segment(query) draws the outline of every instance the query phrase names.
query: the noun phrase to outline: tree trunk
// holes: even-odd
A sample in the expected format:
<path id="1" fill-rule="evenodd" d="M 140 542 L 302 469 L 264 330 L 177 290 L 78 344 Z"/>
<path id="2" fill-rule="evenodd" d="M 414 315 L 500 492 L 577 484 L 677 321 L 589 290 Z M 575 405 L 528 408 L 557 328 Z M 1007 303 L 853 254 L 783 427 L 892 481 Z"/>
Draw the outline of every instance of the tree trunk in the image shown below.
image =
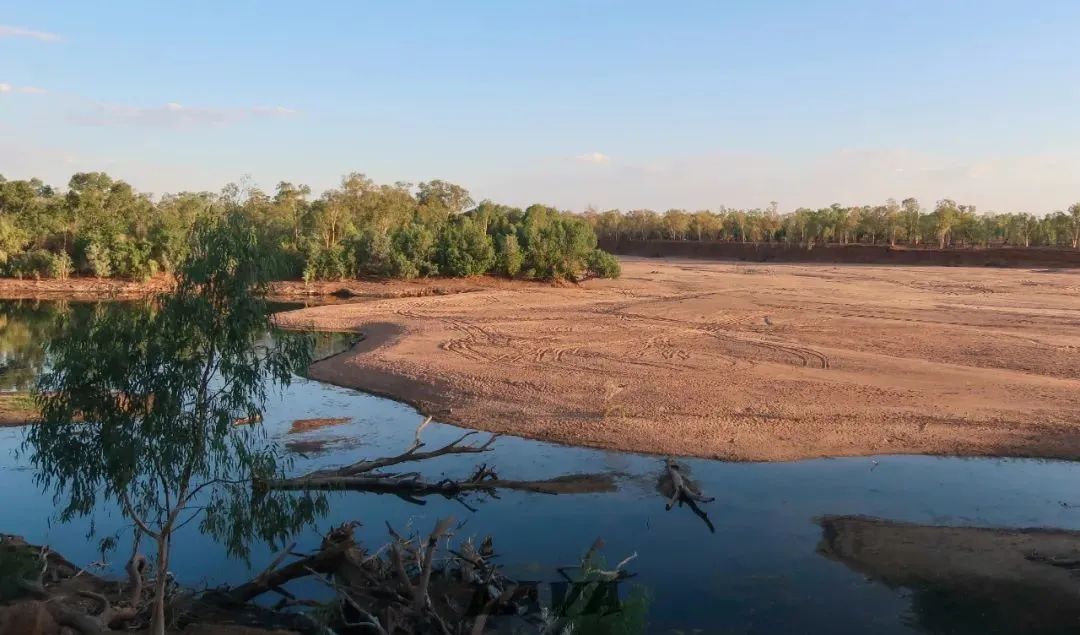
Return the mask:
<path id="1" fill-rule="evenodd" d="M 151 626 L 149 631 L 150 635 L 165 635 L 166 622 L 165 617 L 165 606 L 169 551 L 169 535 L 164 528 L 161 535 L 157 541 L 158 548 L 157 553 L 156 576 L 154 588 L 153 609 Z"/>

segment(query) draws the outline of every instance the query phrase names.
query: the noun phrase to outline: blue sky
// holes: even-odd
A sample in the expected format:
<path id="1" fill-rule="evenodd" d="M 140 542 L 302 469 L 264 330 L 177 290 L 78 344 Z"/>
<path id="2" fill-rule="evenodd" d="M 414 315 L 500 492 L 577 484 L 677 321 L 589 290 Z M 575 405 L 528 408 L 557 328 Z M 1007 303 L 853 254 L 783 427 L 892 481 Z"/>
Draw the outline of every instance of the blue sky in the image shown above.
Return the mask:
<path id="1" fill-rule="evenodd" d="M 268 190 L 279 180 L 307 183 L 320 192 L 353 170 L 387 182 L 441 178 L 460 182 L 475 194 L 519 205 L 539 201 L 570 208 L 763 206 L 775 199 L 782 209 L 917 196 L 925 203 L 947 196 L 987 209 L 1042 212 L 1063 208 L 1080 197 L 1080 2 L 923 1 L 591 2 L 81 2 L 0 0 L 0 173 L 11 179 L 36 175 L 62 185 L 74 170 L 104 170 L 148 192 L 214 189 L 246 175 Z"/>

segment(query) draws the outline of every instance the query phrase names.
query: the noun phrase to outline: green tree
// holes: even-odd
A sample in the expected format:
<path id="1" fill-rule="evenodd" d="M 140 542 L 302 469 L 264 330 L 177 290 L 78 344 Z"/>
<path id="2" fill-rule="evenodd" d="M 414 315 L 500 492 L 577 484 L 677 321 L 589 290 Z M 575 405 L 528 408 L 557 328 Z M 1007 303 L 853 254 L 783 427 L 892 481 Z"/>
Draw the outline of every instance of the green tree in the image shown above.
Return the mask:
<path id="1" fill-rule="evenodd" d="M 111 256 L 107 246 L 95 241 L 90 243 L 85 249 L 85 257 L 89 270 L 95 276 L 99 278 L 108 277 L 112 272 Z"/>
<path id="2" fill-rule="evenodd" d="M 36 397 L 42 413 L 41 423 L 30 428 L 24 448 L 30 450 L 39 482 L 67 500 L 61 509 L 61 519 L 88 514 L 101 499 L 116 503 L 142 534 L 156 542 L 156 572 L 151 634 L 162 635 L 165 629 L 165 595 L 171 540 L 176 529 L 198 518 L 201 530 L 230 536 L 229 549 L 239 553 L 246 537 L 280 538 L 284 529 L 278 516 L 271 525 L 251 524 L 261 516 L 241 513 L 252 478 L 280 473 L 277 453 L 263 439 L 260 426 L 235 426 L 237 418 L 259 419 L 269 387 L 288 385 L 293 370 L 310 362 L 311 340 L 306 335 L 283 336 L 266 345 L 263 339 L 270 323 L 263 296 L 266 282 L 254 229 L 236 214 L 219 221 L 204 221 L 197 226 L 191 255 L 180 272 L 175 290 L 158 298 L 158 307 L 134 311 L 110 307 L 95 313 L 87 323 L 68 322 L 47 348 L 53 366 L 40 380 Z M 309 499 L 288 498 L 296 520 L 301 523 L 315 513 Z"/>
<path id="3" fill-rule="evenodd" d="M 413 278 L 419 276 L 427 276 L 442 273 L 446 275 L 457 275 L 441 271 L 440 263 L 436 255 L 436 237 L 431 228 L 419 223 L 409 223 L 396 230 L 392 238 L 393 251 L 393 265 L 391 269 L 391 275 L 404 278 Z"/>
<path id="4" fill-rule="evenodd" d="M 1070 206 L 1068 210 L 1071 220 L 1071 229 L 1072 247 L 1075 249 L 1080 249 L 1080 201 Z"/>
<path id="5" fill-rule="evenodd" d="M 436 250 L 436 257 L 440 274 L 460 277 L 478 275 L 486 272 L 495 264 L 496 258 L 492 241 L 483 228 L 468 217 L 459 217 L 446 224 L 440 233 Z"/>
<path id="6" fill-rule="evenodd" d="M 524 259 L 524 255 L 520 248 L 515 234 L 505 234 L 500 236 L 496 243 L 496 261 L 493 269 L 498 273 L 510 277 L 514 277 L 520 272 Z"/>
<path id="7" fill-rule="evenodd" d="M 394 275 L 398 268 L 395 262 L 395 253 L 393 244 L 389 236 L 384 232 L 368 228 L 351 242 L 351 247 L 356 259 L 356 269 L 359 274 L 378 277 L 386 277 Z"/>
<path id="8" fill-rule="evenodd" d="M 420 205 L 432 209 L 439 209 L 451 214 L 459 214 L 474 204 L 468 190 L 461 186 L 441 180 L 433 180 L 418 184 L 417 200 Z"/>
<path id="9" fill-rule="evenodd" d="M 527 275 L 543 279 L 576 279 L 585 268 L 586 257 L 596 248 L 596 237 L 591 227 L 580 217 L 563 214 L 554 209 L 540 205 L 533 205 L 526 210 L 518 234 L 518 239 L 525 252 L 523 267 Z"/>
<path id="10" fill-rule="evenodd" d="M 597 277 L 608 278 L 618 278 L 621 273 L 621 268 L 616 256 L 599 249 L 594 249 L 588 256 L 586 260 L 586 270 L 589 275 Z"/>
<path id="11" fill-rule="evenodd" d="M 27 235 L 8 215 L 0 215 L 0 266 L 5 265 L 10 257 L 21 252 L 28 239 Z"/>
<path id="12" fill-rule="evenodd" d="M 910 244 L 917 245 L 920 243 L 922 226 L 921 220 L 922 214 L 921 206 L 916 198 L 908 198 L 903 200 L 901 204 L 903 221 L 905 225 L 907 233 L 907 239 Z"/>
<path id="13" fill-rule="evenodd" d="M 677 209 L 669 209 L 663 216 L 663 224 L 666 237 L 671 240 L 681 240 L 685 238 L 690 226 L 690 218 L 685 210 Z"/>
<path id="14" fill-rule="evenodd" d="M 939 248 L 943 249 L 949 240 L 951 231 L 958 220 L 959 214 L 959 210 L 956 203 L 950 199 L 943 199 L 938 202 L 933 215 L 933 222 L 934 232 L 939 242 Z"/>

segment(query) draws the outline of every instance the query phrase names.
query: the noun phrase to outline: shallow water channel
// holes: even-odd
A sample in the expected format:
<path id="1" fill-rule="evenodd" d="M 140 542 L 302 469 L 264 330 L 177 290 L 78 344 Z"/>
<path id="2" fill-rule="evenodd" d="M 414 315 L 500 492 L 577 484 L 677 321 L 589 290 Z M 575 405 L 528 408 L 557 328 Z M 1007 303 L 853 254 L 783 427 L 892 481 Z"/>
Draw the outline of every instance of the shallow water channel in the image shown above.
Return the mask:
<path id="1" fill-rule="evenodd" d="M 1044 528 L 1080 529 L 1080 464 L 1054 461 L 890 456 L 764 464 L 685 460 L 704 491 L 717 499 L 703 506 L 715 530 L 685 508 L 668 510 L 655 485 L 663 463 L 656 457 L 562 446 L 502 436 L 489 454 L 447 456 L 417 465 L 427 475 L 467 476 L 479 461 L 493 465 L 504 479 L 547 478 L 571 473 L 618 472 L 618 490 L 613 493 L 557 496 L 510 492 L 469 499 L 475 513 L 456 502 L 432 496 L 422 507 L 394 497 L 359 493 L 331 493 L 329 515 L 297 539 L 301 549 L 314 547 L 327 527 L 349 520 L 362 521 L 358 536 L 372 546 L 385 543 L 385 520 L 400 529 L 411 524 L 426 531 L 445 514 L 467 522 L 458 535 L 492 536 L 508 574 L 534 580 L 555 580 L 555 567 L 573 564 L 597 537 L 603 537 L 609 563 L 638 552 L 629 569 L 638 575 L 627 583 L 648 589 L 648 632 L 761 633 L 913 633 L 1078 632 L 1077 611 L 1055 601 L 1051 610 L 1030 598 L 1053 597 L 1026 578 L 1017 580 L 1008 564 L 993 570 L 994 553 L 978 553 L 978 541 L 927 532 L 887 534 L 872 548 L 873 533 L 839 539 L 821 526 L 821 517 L 860 515 L 891 521 L 874 525 L 882 532 L 899 522 L 946 527 Z M 270 401 L 264 420 L 270 434 L 295 452 L 295 472 L 398 453 L 409 445 L 420 417 L 412 408 L 386 399 L 298 378 L 288 390 Z M 33 543 L 46 543 L 77 563 L 98 561 L 97 540 L 87 536 L 91 518 L 65 524 L 55 521 L 53 500 L 36 486 L 26 458 L 16 455 L 24 430 L 0 428 L 0 532 L 20 534 Z M 41 364 L 42 323 L 53 310 L 49 304 L 0 301 L 0 391 L 26 386 Z M 267 565 L 273 554 L 256 546 L 249 565 L 226 558 L 224 549 L 191 527 L 174 542 L 173 571 L 182 583 L 197 586 L 243 581 Z M 349 423 L 297 434 L 288 433 L 294 419 L 349 416 Z M 424 439 L 433 447 L 461 435 L 460 428 L 434 424 L 425 429 Z M 115 510 L 103 507 L 92 518 L 100 534 L 122 524 Z M 345 336 L 323 341 L 324 351 L 343 344 Z M 956 544 L 974 545 L 975 552 L 956 555 Z M 113 556 L 122 565 L 122 548 Z"/>

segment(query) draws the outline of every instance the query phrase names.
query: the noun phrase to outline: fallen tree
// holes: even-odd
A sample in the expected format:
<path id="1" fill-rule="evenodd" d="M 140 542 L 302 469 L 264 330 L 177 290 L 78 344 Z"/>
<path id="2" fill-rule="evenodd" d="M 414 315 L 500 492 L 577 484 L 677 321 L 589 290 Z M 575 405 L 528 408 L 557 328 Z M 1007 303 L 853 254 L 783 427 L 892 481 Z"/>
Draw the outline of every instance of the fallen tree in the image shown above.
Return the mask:
<path id="1" fill-rule="evenodd" d="M 578 565 L 559 569 L 568 583 L 560 597 L 543 607 L 537 582 L 510 580 L 494 563 L 496 556 L 491 536 L 477 543 L 470 537 L 452 546 L 458 526 L 450 517 L 439 519 L 429 533 L 404 536 L 388 525 L 389 543 L 370 554 L 352 536 L 359 523 L 349 523 L 331 531 L 314 554 L 292 554 L 296 559 L 286 564 L 281 557 L 251 581 L 236 587 L 216 591 L 205 599 L 237 606 L 268 592 L 282 596 L 274 608 L 309 607 L 317 604 L 297 597 L 282 588 L 287 582 L 310 576 L 334 592 L 334 600 L 321 606 L 326 624 L 335 632 L 372 632 L 384 635 L 415 634 L 474 634 L 505 632 L 561 633 L 587 610 L 591 619 L 622 620 L 620 599 L 611 586 L 631 576 L 625 568 L 637 553 L 607 571 L 598 566 L 598 552 L 603 543 L 598 540 Z"/>
<path id="2" fill-rule="evenodd" d="M 280 553 L 266 568 L 244 584 L 196 593 L 178 590 L 169 598 L 170 631 L 182 631 L 191 625 L 222 625 L 277 629 L 306 634 L 349 633 L 465 635 L 510 632 L 550 634 L 568 632 L 585 621 L 613 627 L 640 619 L 640 613 L 626 612 L 615 585 L 632 576 L 625 568 L 637 556 L 636 552 L 610 569 L 600 566 L 599 551 L 604 543 L 598 539 L 578 564 L 557 569 L 565 582 L 553 582 L 550 597 L 540 593 L 538 582 L 512 580 L 501 572 L 491 536 L 477 542 L 471 537 L 459 541 L 455 535 L 461 526 L 451 518 L 438 519 L 430 533 L 404 535 L 387 525 L 389 543 L 370 553 L 354 537 L 359 523 L 347 523 L 331 530 L 313 553 L 296 553 L 294 543 Z M 149 599 L 143 597 L 142 556 L 129 561 L 127 585 L 108 581 L 76 567 L 46 547 L 36 547 L 16 538 L 5 537 L 5 555 L 16 552 L 23 561 L 34 561 L 36 572 L 19 582 L 27 598 L 7 607 L 0 601 L 0 635 L 50 635 L 65 627 L 80 635 L 102 635 L 143 628 L 148 622 Z M 331 599 L 319 601 L 295 596 L 285 585 L 304 578 L 316 580 L 334 592 Z M 280 598 L 270 609 L 252 603 L 270 593 Z"/>
<path id="3" fill-rule="evenodd" d="M 499 435 L 492 435 L 483 443 L 464 443 L 477 432 L 468 432 L 443 446 L 433 450 L 422 450 L 427 446 L 421 439 L 421 433 L 432 420 L 429 416 L 417 428 L 413 443 L 405 452 L 395 456 L 372 459 L 364 459 L 343 467 L 317 470 L 294 478 L 261 480 L 254 483 L 255 490 L 346 490 L 393 494 L 413 503 L 422 504 L 421 496 L 438 495 L 461 501 L 462 495 L 471 492 L 491 493 L 498 489 L 553 494 L 611 492 L 616 488 L 612 474 L 574 474 L 539 480 L 515 480 L 501 479 L 494 469 L 484 464 L 479 465 L 470 476 L 463 479 L 426 480 L 417 472 L 400 473 L 379 471 L 385 468 L 405 463 L 423 461 L 447 455 L 484 453 L 490 451 Z"/>

